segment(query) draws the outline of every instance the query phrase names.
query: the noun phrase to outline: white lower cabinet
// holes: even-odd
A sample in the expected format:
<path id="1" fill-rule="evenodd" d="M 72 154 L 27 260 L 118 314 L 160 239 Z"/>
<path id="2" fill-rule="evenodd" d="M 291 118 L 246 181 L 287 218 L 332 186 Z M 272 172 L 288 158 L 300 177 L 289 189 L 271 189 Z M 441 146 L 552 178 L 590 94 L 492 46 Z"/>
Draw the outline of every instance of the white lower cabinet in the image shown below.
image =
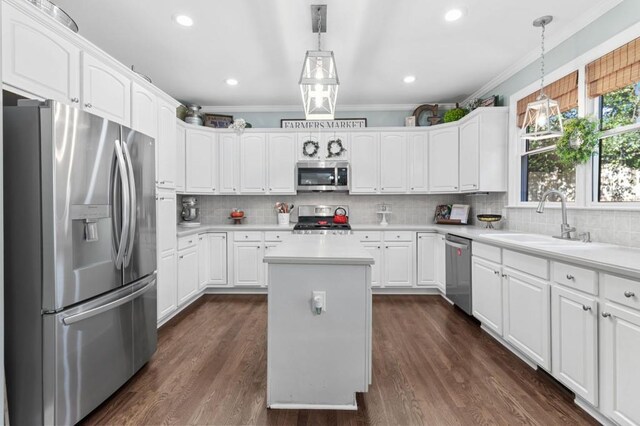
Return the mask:
<path id="1" fill-rule="evenodd" d="M 473 279 L 472 290 L 472 306 L 473 316 L 483 323 L 483 325 L 498 335 L 502 337 L 503 329 L 503 291 L 502 266 L 498 264 L 475 257 L 472 258 L 472 275 Z"/>
<path id="2" fill-rule="evenodd" d="M 234 242 L 233 247 L 233 269 L 234 285 L 242 287 L 245 286 L 257 287 L 262 285 L 263 281 L 264 268 L 263 261 L 263 251 L 261 242 L 247 241 L 249 242 Z"/>
<path id="3" fill-rule="evenodd" d="M 444 294 L 446 291 L 446 250 L 445 235 L 438 234 L 435 241 L 435 274 L 436 284 L 439 290 Z"/>
<path id="4" fill-rule="evenodd" d="M 640 357 L 640 311 L 607 302 L 603 306 L 600 318 L 601 342 L 600 346 L 602 359 L 600 363 L 601 369 L 600 375 L 602 379 L 601 390 L 601 407 L 604 413 L 618 424 L 628 426 L 635 426 L 640 425 L 640 369 L 638 364 Z"/>
<path id="5" fill-rule="evenodd" d="M 159 322 L 177 309 L 178 302 L 177 297 L 177 258 L 175 250 L 171 250 L 160 258 L 158 266 L 157 297 L 157 318 Z"/>
<path id="6" fill-rule="evenodd" d="M 206 287 L 209 283 L 210 257 L 210 247 L 209 243 L 208 234 L 204 233 L 198 235 L 197 251 L 198 251 L 198 287 L 202 288 Z"/>
<path id="7" fill-rule="evenodd" d="M 384 242 L 384 285 L 388 287 L 411 287 L 413 283 L 413 269 L 415 253 L 412 242 Z"/>
<path id="8" fill-rule="evenodd" d="M 382 254 L 382 249 L 381 242 L 371 242 L 367 243 L 363 243 L 363 247 L 371 254 L 374 259 L 374 263 L 371 267 L 371 283 L 372 287 L 380 287 L 381 285 Z"/>
<path id="9" fill-rule="evenodd" d="M 207 235 L 209 255 L 208 260 L 209 265 L 208 274 L 208 285 L 223 286 L 228 285 L 227 262 L 227 237 L 226 233 L 209 233 Z"/>
<path id="10" fill-rule="evenodd" d="M 436 245 L 438 237 L 438 234 L 432 233 L 418 233 L 417 242 L 417 279 L 416 284 L 419 286 L 436 286 Z"/>
<path id="11" fill-rule="evenodd" d="M 548 372 L 551 368 L 550 352 L 550 286 L 549 282 L 518 272 L 509 268 L 504 268 L 505 279 L 504 292 L 504 339 Z"/>
<path id="12" fill-rule="evenodd" d="M 199 290 L 199 285 L 198 253 L 197 246 L 193 246 L 189 248 L 178 252 L 178 304 L 180 305 L 184 303 L 194 296 Z"/>
<path id="13" fill-rule="evenodd" d="M 598 402 L 598 334 L 597 303 L 594 297 L 571 290 L 554 284 L 551 291 L 552 297 L 552 374 L 582 398 L 595 406 Z"/>

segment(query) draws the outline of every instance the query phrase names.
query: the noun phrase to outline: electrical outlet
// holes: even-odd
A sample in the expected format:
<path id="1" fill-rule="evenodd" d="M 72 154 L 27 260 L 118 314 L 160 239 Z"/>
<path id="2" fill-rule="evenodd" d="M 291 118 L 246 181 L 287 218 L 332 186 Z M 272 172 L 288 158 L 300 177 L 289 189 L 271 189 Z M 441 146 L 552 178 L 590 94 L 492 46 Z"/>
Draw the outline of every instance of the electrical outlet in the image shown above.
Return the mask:
<path id="1" fill-rule="evenodd" d="M 326 291 L 312 291 L 312 303 L 315 311 L 319 314 L 319 313 L 326 312 L 327 310 Z M 318 310 L 321 312 L 317 312 Z"/>

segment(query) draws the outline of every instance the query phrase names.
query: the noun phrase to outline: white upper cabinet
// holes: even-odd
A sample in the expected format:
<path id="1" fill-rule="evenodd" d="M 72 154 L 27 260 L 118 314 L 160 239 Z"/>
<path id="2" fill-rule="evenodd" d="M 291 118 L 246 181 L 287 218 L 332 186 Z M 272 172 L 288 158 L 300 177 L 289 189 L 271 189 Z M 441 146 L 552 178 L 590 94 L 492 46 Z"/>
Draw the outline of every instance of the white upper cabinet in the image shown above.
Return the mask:
<path id="1" fill-rule="evenodd" d="M 407 138 L 406 133 L 394 133 L 380 132 L 380 152 L 379 156 L 380 162 L 380 193 L 406 193 L 407 189 Z"/>
<path id="2" fill-rule="evenodd" d="M 290 133 L 274 133 L 269 135 L 267 155 L 268 159 L 268 178 L 267 176 L 268 192 L 271 194 L 295 194 L 295 141 L 295 135 Z"/>
<path id="3" fill-rule="evenodd" d="M 220 155 L 219 167 L 220 171 L 220 185 L 219 192 L 222 194 L 235 194 L 239 193 L 239 151 L 240 137 L 234 133 L 222 133 L 219 135 Z"/>
<path id="4" fill-rule="evenodd" d="M 407 135 L 409 175 L 408 180 L 408 189 L 410 193 L 427 193 L 429 189 L 428 186 L 428 133 L 422 132 L 420 133 L 411 133 Z"/>
<path id="5" fill-rule="evenodd" d="M 459 188 L 458 180 L 459 154 L 458 127 L 449 125 L 448 127 L 431 131 L 429 135 L 428 152 L 428 176 L 430 192 L 441 192 L 445 193 L 458 192 Z"/>
<path id="6" fill-rule="evenodd" d="M 216 141 L 216 134 L 210 131 L 204 130 L 199 130 L 188 128 L 186 134 L 186 192 L 190 193 L 205 194 L 211 194 L 216 193 L 217 182 L 218 152 L 218 147 Z"/>
<path id="7" fill-rule="evenodd" d="M 83 51 L 82 58 L 82 107 L 87 111 L 129 127 L 131 122 L 131 80 L 110 66 Z"/>
<path id="8" fill-rule="evenodd" d="M 328 161 L 345 161 L 349 159 L 350 155 L 350 142 L 349 133 L 345 132 L 330 132 L 320 134 L 320 153 L 322 158 Z M 340 149 L 340 144 L 343 149 Z"/>
<path id="9" fill-rule="evenodd" d="M 33 94 L 44 99 L 52 99 L 68 104 L 79 105 L 80 99 L 80 49 L 66 39 L 58 35 L 7 3 L 3 2 L 2 7 L 2 78 L 4 83 Z"/>
<path id="10" fill-rule="evenodd" d="M 474 111 L 470 117 L 460 125 L 460 189 L 464 192 L 484 191 L 489 192 L 501 192 L 507 190 L 507 174 L 508 108 L 500 107 L 480 108 Z"/>
<path id="11" fill-rule="evenodd" d="M 351 134 L 351 160 L 350 164 L 351 170 L 351 174 L 350 193 L 356 194 L 363 193 L 377 193 L 379 186 L 379 132 L 361 132 Z"/>
<path id="12" fill-rule="evenodd" d="M 264 194 L 266 190 L 266 135 L 262 133 L 245 133 L 240 138 L 240 191 L 244 194 Z"/>
<path id="13" fill-rule="evenodd" d="M 177 192 L 186 192 L 186 172 L 185 168 L 186 164 L 186 128 L 178 122 L 176 122 L 176 180 L 175 187 Z"/>
<path id="14" fill-rule="evenodd" d="M 157 136 L 157 122 L 158 118 L 157 109 L 157 100 L 155 95 L 138 83 L 133 81 L 131 91 L 131 128 L 154 138 Z"/>
<path id="15" fill-rule="evenodd" d="M 176 185 L 176 122 L 176 112 L 174 106 L 161 99 L 158 99 L 158 108 L 157 112 L 158 120 L 158 129 L 156 141 L 157 169 L 157 174 L 158 186 L 168 188 L 174 189 Z"/>

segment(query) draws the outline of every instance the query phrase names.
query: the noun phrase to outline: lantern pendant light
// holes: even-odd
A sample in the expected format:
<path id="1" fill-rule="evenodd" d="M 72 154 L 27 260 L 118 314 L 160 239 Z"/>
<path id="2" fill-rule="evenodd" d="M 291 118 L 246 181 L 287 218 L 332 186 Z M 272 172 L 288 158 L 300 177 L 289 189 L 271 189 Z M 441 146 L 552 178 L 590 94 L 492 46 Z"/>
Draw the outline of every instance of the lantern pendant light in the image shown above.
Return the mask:
<path id="1" fill-rule="evenodd" d="M 524 118 L 522 139 L 531 140 L 540 140 L 560 137 L 563 133 L 563 127 L 561 111 L 558 102 L 550 98 L 544 93 L 545 53 L 545 28 L 552 20 L 553 16 L 544 16 L 537 19 L 533 22 L 534 27 L 541 27 L 541 80 L 540 93 L 535 101 L 528 104 Z"/>
<path id="2" fill-rule="evenodd" d="M 323 28 L 323 15 L 324 19 L 324 28 L 326 33 L 326 5 L 312 5 L 312 31 L 318 33 L 318 49 L 314 51 L 307 51 L 305 57 L 299 83 L 302 96 L 306 120 L 333 120 L 335 116 L 335 109 L 339 84 L 333 51 L 321 51 L 321 35 Z"/>

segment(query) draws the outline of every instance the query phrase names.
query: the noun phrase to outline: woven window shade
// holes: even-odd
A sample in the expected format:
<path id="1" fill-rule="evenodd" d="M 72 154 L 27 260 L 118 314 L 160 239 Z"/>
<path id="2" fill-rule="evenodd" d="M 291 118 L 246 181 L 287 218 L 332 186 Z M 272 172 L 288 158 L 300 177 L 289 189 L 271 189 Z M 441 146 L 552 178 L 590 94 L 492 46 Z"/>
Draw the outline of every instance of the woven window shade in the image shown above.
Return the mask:
<path id="1" fill-rule="evenodd" d="M 558 102 L 562 113 L 578 106 L 578 71 L 576 70 L 568 75 L 545 86 L 543 90 L 548 97 Z M 518 127 L 522 127 L 528 104 L 536 100 L 540 92 L 538 89 L 536 91 L 521 99 L 517 103 Z"/>
<path id="2" fill-rule="evenodd" d="M 592 62 L 587 65 L 586 81 L 587 85 L 588 95 L 593 98 L 603 95 L 627 86 L 640 80 L 640 37 L 639 37 Z"/>

